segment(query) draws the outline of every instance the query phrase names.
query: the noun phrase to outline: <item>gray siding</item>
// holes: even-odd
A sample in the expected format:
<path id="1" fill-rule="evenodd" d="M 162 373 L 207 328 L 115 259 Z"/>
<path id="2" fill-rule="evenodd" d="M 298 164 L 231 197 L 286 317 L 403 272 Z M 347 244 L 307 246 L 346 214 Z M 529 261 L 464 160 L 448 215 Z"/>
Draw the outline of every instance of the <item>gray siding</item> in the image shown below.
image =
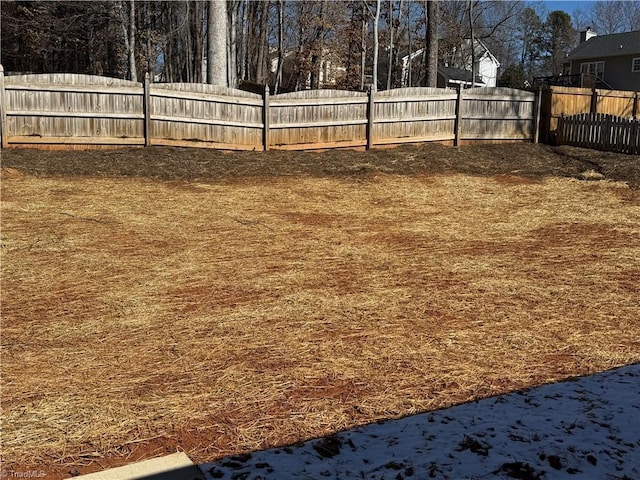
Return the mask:
<path id="1" fill-rule="evenodd" d="M 571 74 L 580 74 L 581 64 L 591 62 L 604 61 L 604 81 L 612 88 L 617 90 L 640 91 L 640 72 L 632 72 L 632 59 L 640 56 L 640 54 L 636 55 L 621 56 L 605 58 L 596 58 L 573 60 L 571 62 Z"/>

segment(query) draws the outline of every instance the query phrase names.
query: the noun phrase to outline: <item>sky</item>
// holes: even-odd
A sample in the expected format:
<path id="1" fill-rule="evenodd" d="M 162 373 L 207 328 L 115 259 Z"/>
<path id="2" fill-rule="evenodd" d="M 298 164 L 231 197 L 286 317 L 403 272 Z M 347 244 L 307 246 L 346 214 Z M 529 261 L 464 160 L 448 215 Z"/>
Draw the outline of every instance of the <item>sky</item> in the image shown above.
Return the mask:
<path id="1" fill-rule="evenodd" d="M 546 7 L 549 11 L 560 10 L 564 11 L 567 13 L 571 14 L 574 10 L 579 9 L 586 11 L 590 10 L 591 5 L 597 2 L 593 1 L 580 1 L 572 0 L 574 1 L 552 0 L 546 0 L 542 2 Z"/>

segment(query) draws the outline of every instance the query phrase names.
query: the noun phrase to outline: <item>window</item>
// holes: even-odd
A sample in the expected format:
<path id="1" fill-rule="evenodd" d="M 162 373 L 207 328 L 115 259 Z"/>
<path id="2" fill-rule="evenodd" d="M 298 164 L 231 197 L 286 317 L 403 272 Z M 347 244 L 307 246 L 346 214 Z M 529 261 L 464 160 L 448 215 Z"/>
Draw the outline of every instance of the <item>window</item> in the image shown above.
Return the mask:
<path id="1" fill-rule="evenodd" d="M 604 71 L 604 61 L 599 61 L 597 62 L 590 62 L 581 64 L 581 73 L 587 73 L 594 74 L 599 79 L 603 79 Z"/>
<path id="2" fill-rule="evenodd" d="M 633 58 L 632 61 L 632 72 L 640 72 L 640 57 L 636 58 Z"/>

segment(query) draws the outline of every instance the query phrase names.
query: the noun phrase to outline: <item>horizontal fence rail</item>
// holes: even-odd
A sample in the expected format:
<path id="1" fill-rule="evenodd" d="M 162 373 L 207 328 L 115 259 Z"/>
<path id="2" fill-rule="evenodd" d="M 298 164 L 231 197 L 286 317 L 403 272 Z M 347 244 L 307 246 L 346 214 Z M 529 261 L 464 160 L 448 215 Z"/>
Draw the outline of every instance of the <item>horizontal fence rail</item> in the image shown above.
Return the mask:
<path id="1" fill-rule="evenodd" d="M 223 149 L 244 150 L 262 149 L 263 140 L 263 100 L 261 95 L 225 87 L 200 84 L 170 83 L 172 84 L 152 84 L 147 87 L 150 99 L 150 121 L 149 144 L 154 145 L 183 146 L 203 146 Z"/>
<path id="2" fill-rule="evenodd" d="M 2 146 L 16 145 L 35 146 L 40 145 L 108 145 L 131 146 L 144 144 L 144 91 L 141 83 L 95 76 L 68 74 L 14 75 L 0 80 L 0 95 L 2 123 Z"/>
<path id="3" fill-rule="evenodd" d="M 589 148 L 593 149 L 639 155 L 640 151 L 640 120 L 612 115 L 592 113 L 560 117 L 558 124 L 558 140 L 560 144 Z"/>
<path id="4" fill-rule="evenodd" d="M 445 89 L 418 87 L 381 91 L 357 92 L 337 90 L 315 90 L 273 95 L 266 88 L 263 94 L 204 84 L 168 83 L 153 84 L 147 78 L 142 83 L 89 75 L 59 74 L 4 76 L 0 65 L 0 133 L 3 147 L 73 148 L 158 145 L 204 147 L 235 150 L 306 149 L 349 147 L 372 147 L 393 144 L 439 141 L 456 145 L 475 142 L 536 141 L 539 110 L 539 100 L 534 93 L 504 88 L 477 88 L 459 91 Z"/>

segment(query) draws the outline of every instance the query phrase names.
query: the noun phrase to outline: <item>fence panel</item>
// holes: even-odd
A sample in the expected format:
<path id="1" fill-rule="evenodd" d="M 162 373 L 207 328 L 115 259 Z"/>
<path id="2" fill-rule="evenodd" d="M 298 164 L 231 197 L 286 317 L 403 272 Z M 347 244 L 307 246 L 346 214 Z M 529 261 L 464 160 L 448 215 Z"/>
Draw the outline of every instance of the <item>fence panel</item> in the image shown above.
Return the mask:
<path id="1" fill-rule="evenodd" d="M 79 145 L 144 145 L 143 87 L 141 83 L 103 77 L 72 74 L 41 74 L 8 76 L 4 78 L 4 113 L 6 120 L 4 127 L 5 143 L 9 145 L 27 145 L 40 144 L 68 146 Z"/>
<path id="2" fill-rule="evenodd" d="M 237 150 L 259 150 L 263 148 L 262 138 L 263 132 L 263 101 L 261 95 L 230 88 L 203 84 L 170 83 L 172 84 L 151 84 L 150 89 L 150 141 L 152 145 L 193 146 L 204 146 Z"/>
<path id="3" fill-rule="evenodd" d="M 540 124 L 541 136 L 541 141 L 548 142 L 552 139 L 551 133 L 558 129 L 558 119 L 563 116 L 570 116 L 582 113 L 598 113 L 629 117 L 638 116 L 640 112 L 640 101 L 638 97 L 638 92 L 564 87 L 553 86 L 545 89 L 543 95 L 542 116 Z"/>
<path id="4" fill-rule="evenodd" d="M 461 139 L 464 144 L 474 140 L 509 141 L 514 140 L 532 140 L 535 132 L 535 94 L 517 89 L 503 88 L 481 87 L 466 90 L 463 92 L 460 123 Z"/>
<path id="5" fill-rule="evenodd" d="M 634 113 L 635 92 L 629 91 L 625 91 L 605 90 L 599 89 L 595 91 L 596 99 L 596 111 L 593 113 L 600 113 L 614 115 L 624 117 L 631 117 Z"/>
<path id="6" fill-rule="evenodd" d="M 561 117 L 558 122 L 558 135 L 559 143 L 563 144 L 600 150 L 640 155 L 640 121 L 632 118 L 598 113 L 584 113 L 566 117 Z"/>
<path id="7" fill-rule="evenodd" d="M 369 93 L 332 90 L 314 90 L 269 96 L 268 89 L 261 95 L 235 89 L 204 84 L 150 84 L 146 78 L 144 84 L 111 78 L 69 74 L 53 74 L 4 77 L 0 69 L 0 128 L 3 146 L 37 145 L 60 148 L 147 145 L 165 145 L 207 147 L 238 150 L 335 148 L 340 147 L 370 147 L 379 145 L 433 141 L 459 141 L 533 141 L 535 94 L 509 89 L 483 88 L 458 92 L 450 90 L 416 87 Z"/>
<path id="8" fill-rule="evenodd" d="M 455 132 L 457 92 L 447 89 L 420 87 L 411 87 L 383 91 L 375 94 L 374 102 L 372 140 L 372 145 L 394 144 L 408 142 L 439 141 L 454 141 Z"/>
<path id="9" fill-rule="evenodd" d="M 337 90 L 310 90 L 276 95 L 270 97 L 269 108 L 269 146 L 275 149 L 298 149 L 348 147 L 361 147 L 366 145 L 367 107 L 368 100 L 367 93 Z"/>

